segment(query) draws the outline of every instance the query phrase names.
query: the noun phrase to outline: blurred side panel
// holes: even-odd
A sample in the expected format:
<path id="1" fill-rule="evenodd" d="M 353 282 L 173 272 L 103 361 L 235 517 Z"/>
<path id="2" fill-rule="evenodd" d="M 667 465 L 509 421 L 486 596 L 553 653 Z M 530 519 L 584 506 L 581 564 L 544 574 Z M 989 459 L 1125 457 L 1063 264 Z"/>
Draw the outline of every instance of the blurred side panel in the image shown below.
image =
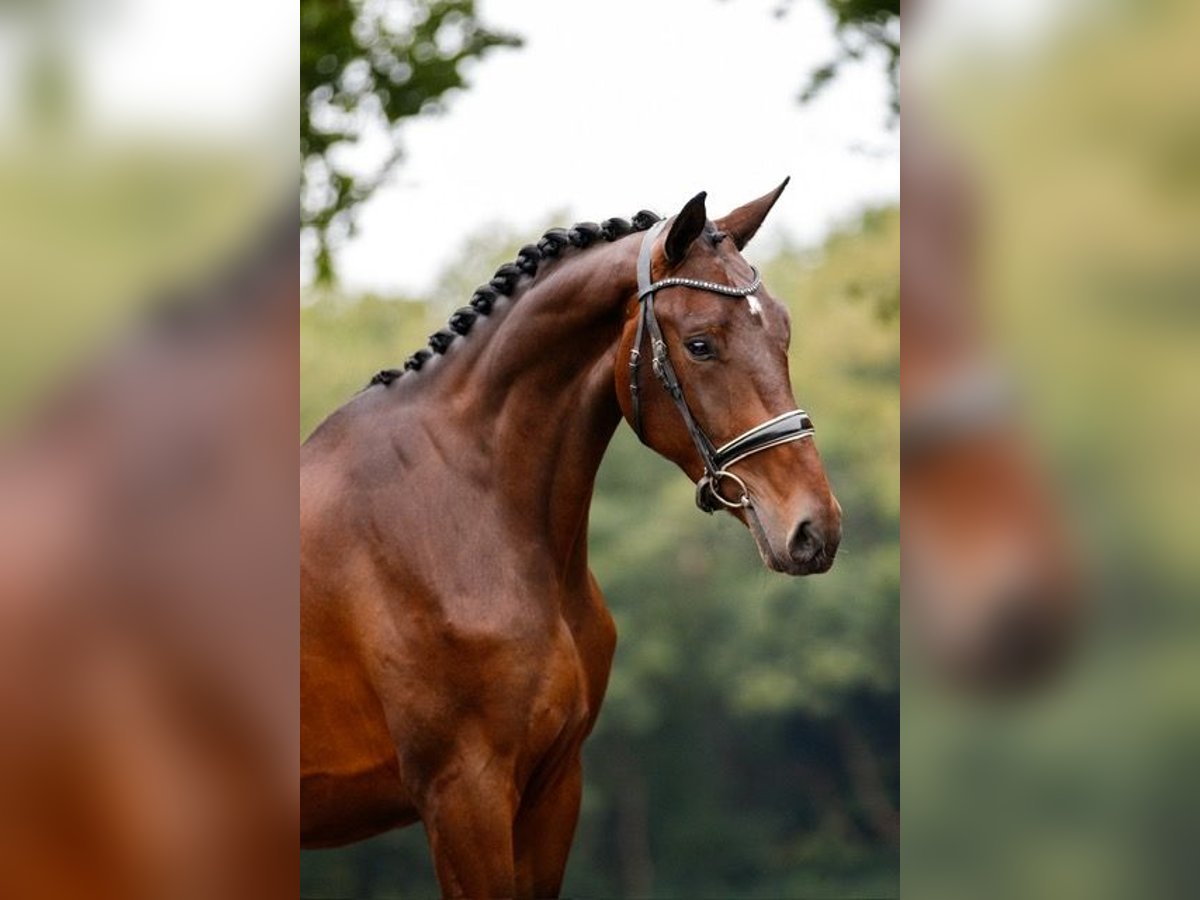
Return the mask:
<path id="1" fill-rule="evenodd" d="M 906 6 L 903 165 L 903 600 L 910 667 L 905 673 L 902 714 L 905 892 L 924 897 L 1109 897 L 1190 895 L 1200 874 L 1194 849 L 1200 839 L 1200 692 L 1198 508 L 1200 443 L 1200 73 L 1200 6 L 1187 2 L 970 3 L 948 0 Z M 1023 610 L 1002 615 L 984 600 L 986 584 Z M 999 643 L 1008 647 L 1006 668 L 991 654 Z M 981 640 L 986 620 L 996 643 Z"/>
<path id="2" fill-rule="evenodd" d="M 0 896 L 28 898 L 294 897 L 298 891 L 295 782 L 298 754 L 296 448 L 298 389 L 297 10 L 285 2 L 187 4 L 176 0 L 38 1 L 0 4 L 0 632 Z"/>

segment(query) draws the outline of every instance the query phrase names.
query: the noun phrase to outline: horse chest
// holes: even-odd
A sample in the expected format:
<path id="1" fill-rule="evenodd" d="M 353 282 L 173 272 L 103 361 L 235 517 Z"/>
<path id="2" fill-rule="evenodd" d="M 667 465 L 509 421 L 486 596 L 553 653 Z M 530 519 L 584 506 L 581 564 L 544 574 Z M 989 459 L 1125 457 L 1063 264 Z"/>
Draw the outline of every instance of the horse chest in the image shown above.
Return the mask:
<path id="1" fill-rule="evenodd" d="M 552 751 L 562 743 L 579 744 L 595 720 L 607 683 L 616 636 L 608 610 L 588 597 L 584 604 L 565 604 L 573 613 L 550 617 L 533 633 L 515 632 L 500 641 L 501 646 L 487 672 L 487 686 L 481 685 L 481 697 L 492 708 L 486 712 L 508 721 L 521 735 L 522 753 L 536 755 Z"/>

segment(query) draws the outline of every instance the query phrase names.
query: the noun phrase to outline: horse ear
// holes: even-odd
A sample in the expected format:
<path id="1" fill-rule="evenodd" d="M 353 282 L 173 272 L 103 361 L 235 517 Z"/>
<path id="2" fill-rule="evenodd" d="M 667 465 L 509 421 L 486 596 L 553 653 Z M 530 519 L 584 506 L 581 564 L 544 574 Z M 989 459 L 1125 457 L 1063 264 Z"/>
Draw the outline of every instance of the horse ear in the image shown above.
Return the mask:
<path id="1" fill-rule="evenodd" d="M 729 235 L 739 250 L 743 249 L 754 236 L 790 180 L 790 175 L 773 191 L 738 208 L 716 222 L 718 229 Z"/>
<path id="2" fill-rule="evenodd" d="M 706 192 L 702 191 L 688 201 L 675 219 L 666 239 L 665 248 L 667 258 L 670 263 L 677 264 L 683 260 L 692 242 L 701 234 L 707 221 L 707 215 L 705 206 Z"/>

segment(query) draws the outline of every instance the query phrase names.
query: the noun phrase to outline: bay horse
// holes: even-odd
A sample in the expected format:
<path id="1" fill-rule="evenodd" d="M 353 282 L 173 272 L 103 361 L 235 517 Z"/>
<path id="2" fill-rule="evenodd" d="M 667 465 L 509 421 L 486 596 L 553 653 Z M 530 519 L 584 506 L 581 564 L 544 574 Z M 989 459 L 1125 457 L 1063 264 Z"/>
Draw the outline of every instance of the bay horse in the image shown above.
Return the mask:
<path id="1" fill-rule="evenodd" d="M 712 223 L 701 192 L 668 221 L 649 213 L 550 231 L 500 270 L 402 370 L 386 370 L 312 432 L 301 454 L 301 845 L 336 846 L 421 820 L 443 894 L 468 897 L 557 896 L 581 805 L 581 746 L 594 724 L 604 695 L 616 639 L 614 623 L 588 565 L 587 523 L 597 468 L 622 416 L 648 446 L 677 464 L 697 485 L 697 502 L 705 511 L 726 510 L 747 525 L 768 568 L 797 576 L 829 570 L 840 539 L 840 514 L 814 445 L 811 419 L 795 406 L 788 373 L 789 316 L 741 255 L 787 183 Z"/>

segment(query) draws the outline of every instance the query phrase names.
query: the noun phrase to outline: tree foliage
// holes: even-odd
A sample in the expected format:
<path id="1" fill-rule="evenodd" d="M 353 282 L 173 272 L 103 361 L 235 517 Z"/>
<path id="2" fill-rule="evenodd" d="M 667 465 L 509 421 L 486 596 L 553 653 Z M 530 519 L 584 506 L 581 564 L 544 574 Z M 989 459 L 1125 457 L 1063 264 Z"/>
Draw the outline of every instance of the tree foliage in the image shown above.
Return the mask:
<path id="1" fill-rule="evenodd" d="M 881 51 L 890 88 L 890 104 L 893 120 L 899 117 L 900 0 L 824 0 L 835 17 L 835 26 L 840 46 L 838 54 L 832 59 L 812 70 L 800 95 L 801 103 L 811 102 L 833 81 L 846 63 L 860 60 L 873 50 Z M 784 0 L 789 5 L 794 0 Z"/>
<path id="2" fill-rule="evenodd" d="M 407 118 L 437 111 L 449 93 L 466 85 L 465 66 L 496 47 L 519 46 L 519 38 L 482 25 L 470 0 L 301 0 L 301 109 L 302 215 L 304 224 L 317 243 L 315 262 L 318 281 L 330 281 L 333 273 L 330 243 L 353 228 L 353 209 L 373 193 L 400 157 L 398 126 Z M 373 130 L 385 132 L 390 150 L 381 161 L 371 166 L 348 157 Z"/>

